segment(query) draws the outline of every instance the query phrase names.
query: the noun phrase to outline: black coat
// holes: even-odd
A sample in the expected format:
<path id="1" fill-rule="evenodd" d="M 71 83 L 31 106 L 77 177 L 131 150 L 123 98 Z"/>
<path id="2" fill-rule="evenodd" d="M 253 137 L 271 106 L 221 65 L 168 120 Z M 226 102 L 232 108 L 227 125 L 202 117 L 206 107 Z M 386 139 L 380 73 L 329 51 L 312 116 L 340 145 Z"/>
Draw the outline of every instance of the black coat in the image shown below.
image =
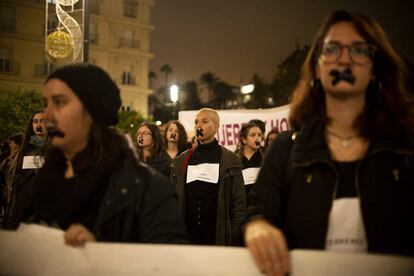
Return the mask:
<path id="1" fill-rule="evenodd" d="M 280 134 L 269 150 L 257 180 L 250 195 L 247 221 L 254 216 L 263 216 L 283 231 L 291 249 L 297 248 L 324 249 L 329 216 L 338 183 L 339 174 L 330 157 L 330 153 L 325 140 L 324 131 L 324 124 L 318 120 L 310 120 L 297 135 L 295 141 L 291 141 L 292 131 Z M 372 252 L 393 254 L 414 255 L 414 138 L 395 134 L 394 139 L 386 141 L 374 138 L 370 140 L 370 145 L 366 154 L 358 163 L 355 176 L 356 189 L 359 196 L 363 220 L 368 243 L 368 251 Z"/>
<path id="2" fill-rule="evenodd" d="M 179 208 L 177 195 L 166 177 L 155 170 L 142 163 L 138 163 L 134 160 L 123 157 L 123 161 L 111 170 L 107 187 L 104 193 L 102 200 L 89 202 L 91 204 L 99 204 L 96 219 L 89 230 L 95 235 L 98 241 L 115 242 L 166 243 L 188 243 L 189 239 L 184 226 Z M 26 222 L 37 222 L 44 219 L 37 212 L 35 197 L 31 196 L 32 204 L 28 205 L 24 216 Z M 36 193 L 36 179 L 31 184 L 34 196 Z M 69 223 L 78 223 L 74 221 Z"/>
<path id="3" fill-rule="evenodd" d="M 153 169 L 141 164 L 138 168 L 126 160 L 119 170 L 114 171 L 110 179 L 110 183 L 102 202 L 97 220 L 94 229 L 98 240 L 106 241 L 123 242 L 164 243 L 187 243 L 188 239 L 179 209 L 178 202 L 178 198 L 167 178 L 157 172 Z"/>
<path id="4" fill-rule="evenodd" d="M 150 166 L 154 168 L 168 178 L 170 177 L 171 171 L 170 167 L 172 162 L 172 160 L 168 154 L 165 150 L 162 150 L 159 154 L 151 158 L 147 163 Z"/>

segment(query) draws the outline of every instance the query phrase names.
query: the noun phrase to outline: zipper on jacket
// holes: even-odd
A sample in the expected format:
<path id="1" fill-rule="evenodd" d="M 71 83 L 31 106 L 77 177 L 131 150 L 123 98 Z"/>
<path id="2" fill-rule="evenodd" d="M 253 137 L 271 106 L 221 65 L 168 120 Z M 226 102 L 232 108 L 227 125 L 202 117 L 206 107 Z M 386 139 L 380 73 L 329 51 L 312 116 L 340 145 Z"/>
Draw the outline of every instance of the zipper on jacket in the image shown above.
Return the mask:
<path id="1" fill-rule="evenodd" d="M 293 165 L 299 167 L 307 167 L 314 164 L 319 163 L 323 163 L 327 165 L 334 171 L 336 179 L 335 178 L 334 185 L 334 190 L 332 194 L 332 203 L 336 196 L 339 184 L 339 174 L 337 170 L 329 161 L 322 159 L 315 159 L 307 162 L 299 163 L 297 163 L 293 162 Z"/>

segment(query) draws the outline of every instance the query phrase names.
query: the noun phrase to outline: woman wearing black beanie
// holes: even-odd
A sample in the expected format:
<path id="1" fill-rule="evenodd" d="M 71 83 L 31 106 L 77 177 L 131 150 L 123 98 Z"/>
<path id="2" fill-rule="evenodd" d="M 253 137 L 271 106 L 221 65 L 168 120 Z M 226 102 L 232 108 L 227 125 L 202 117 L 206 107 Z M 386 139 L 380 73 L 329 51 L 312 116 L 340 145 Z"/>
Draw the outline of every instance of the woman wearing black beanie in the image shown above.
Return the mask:
<path id="1" fill-rule="evenodd" d="M 125 138 L 109 127 L 118 122 L 118 112 L 121 102 L 119 89 L 107 73 L 97 66 L 86 64 L 72 64 L 57 69 L 47 78 L 43 94 L 45 120 L 52 145 L 46 152 L 44 165 L 35 181 L 32 207 L 25 216 L 30 217 L 29 221 L 43 223 L 65 230 L 65 243 L 76 246 L 81 245 L 88 241 L 138 242 L 153 243 L 185 243 L 187 239 L 178 208 L 177 198 L 168 180 L 161 175 L 141 165 L 134 156 Z"/>

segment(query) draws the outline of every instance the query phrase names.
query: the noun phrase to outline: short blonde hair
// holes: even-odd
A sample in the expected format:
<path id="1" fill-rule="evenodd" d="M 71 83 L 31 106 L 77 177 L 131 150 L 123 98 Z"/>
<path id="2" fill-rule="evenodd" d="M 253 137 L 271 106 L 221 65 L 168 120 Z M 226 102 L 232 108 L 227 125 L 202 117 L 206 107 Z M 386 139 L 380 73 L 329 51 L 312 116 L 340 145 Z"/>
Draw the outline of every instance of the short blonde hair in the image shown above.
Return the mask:
<path id="1" fill-rule="evenodd" d="M 203 112 L 208 113 L 209 118 L 211 119 L 217 128 L 218 130 L 220 122 L 220 118 L 218 112 L 216 110 L 209 108 L 202 108 L 197 112 L 196 116 L 201 113 Z"/>

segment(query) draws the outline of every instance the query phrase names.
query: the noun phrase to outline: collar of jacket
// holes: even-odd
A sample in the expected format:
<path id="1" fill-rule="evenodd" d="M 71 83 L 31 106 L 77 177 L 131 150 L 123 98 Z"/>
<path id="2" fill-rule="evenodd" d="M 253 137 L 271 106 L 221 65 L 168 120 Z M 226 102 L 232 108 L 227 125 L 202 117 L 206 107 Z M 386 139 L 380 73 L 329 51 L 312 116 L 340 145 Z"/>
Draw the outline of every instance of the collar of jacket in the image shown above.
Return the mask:
<path id="1" fill-rule="evenodd" d="M 149 160 L 148 159 L 148 163 L 153 164 L 157 164 L 165 162 L 170 162 L 172 161 L 170 157 L 166 151 L 164 150 L 163 149 L 160 153 Z"/>
<path id="2" fill-rule="evenodd" d="M 292 161 L 296 163 L 307 163 L 315 161 L 330 161 L 331 159 L 325 136 L 325 123 L 322 119 L 315 116 L 309 119 L 296 134 L 294 145 L 292 148 Z M 388 151 L 398 154 L 405 154 L 414 155 L 414 137 L 396 134 L 392 139 L 383 139 L 376 137 L 371 138 L 369 147 L 367 153 L 364 158 L 379 152 Z"/>

